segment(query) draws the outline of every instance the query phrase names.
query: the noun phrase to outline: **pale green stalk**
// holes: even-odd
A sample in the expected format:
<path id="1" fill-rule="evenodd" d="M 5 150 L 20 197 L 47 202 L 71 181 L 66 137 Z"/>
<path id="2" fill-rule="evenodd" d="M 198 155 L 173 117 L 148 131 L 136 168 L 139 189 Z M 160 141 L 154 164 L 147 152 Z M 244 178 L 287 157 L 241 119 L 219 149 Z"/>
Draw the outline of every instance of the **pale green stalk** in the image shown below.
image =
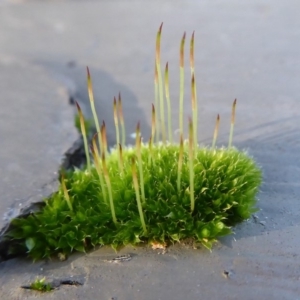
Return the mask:
<path id="1" fill-rule="evenodd" d="M 88 148 L 87 137 L 86 132 L 84 119 L 83 114 L 80 107 L 78 103 L 76 101 L 76 104 L 79 116 L 80 122 L 81 132 L 83 137 L 85 153 L 86 156 L 87 166 L 88 171 L 90 172 L 91 168 L 89 152 Z"/>
<path id="2" fill-rule="evenodd" d="M 64 194 L 65 199 L 70 210 L 71 211 L 73 211 L 73 209 L 71 201 L 69 196 L 68 191 L 65 184 L 65 178 L 63 173 L 61 177 L 61 182 Z"/>
<path id="3" fill-rule="evenodd" d="M 192 80 L 192 92 L 194 99 L 193 119 L 194 135 L 195 147 L 199 146 L 198 145 L 197 141 L 198 139 L 197 133 L 198 125 L 198 103 L 197 92 L 195 76 L 195 70 L 194 51 L 194 32 L 193 32 L 190 43 L 190 63 Z"/>
<path id="4" fill-rule="evenodd" d="M 183 137 L 181 133 L 180 138 L 179 154 L 178 161 L 178 166 L 177 183 L 177 189 L 178 193 L 180 193 L 181 185 L 181 177 L 183 161 L 183 154 L 184 150 L 183 141 Z"/>
<path id="5" fill-rule="evenodd" d="M 118 117 L 117 106 L 117 102 L 115 97 L 114 96 L 113 109 L 114 121 L 115 125 L 116 135 L 116 147 L 118 147 L 117 151 L 118 150 L 119 151 L 120 138 L 119 131 Z M 120 158 L 120 152 L 118 156 L 118 159 L 119 169 L 121 173 L 122 169 Z"/>
<path id="6" fill-rule="evenodd" d="M 117 104 L 116 99 L 114 96 L 113 107 L 113 111 L 114 119 L 116 134 L 116 145 L 119 145 L 120 141 L 119 128 L 118 120 L 117 109 Z"/>
<path id="7" fill-rule="evenodd" d="M 119 145 L 119 157 L 120 161 L 121 171 L 122 172 L 124 168 L 124 163 L 122 151 L 122 147 L 120 143 Z"/>
<path id="8" fill-rule="evenodd" d="M 168 63 L 166 64 L 165 73 L 165 91 L 167 104 L 168 112 L 168 127 L 169 141 L 172 145 L 172 131 L 171 114 L 171 106 L 170 102 L 169 85 L 169 76 L 168 67 Z"/>
<path id="9" fill-rule="evenodd" d="M 235 99 L 232 106 L 231 124 L 230 131 L 229 139 L 228 148 L 231 148 L 232 147 L 233 131 L 234 131 L 235 117 L 236 104 L 237 100 Z"/>
<path id="10" fill-rule="evenodd" d="M 126 139 L 125 125 L 124 120 L 123 111 L 122 106 L 121 95 L 119 92 L 118 101 L 118 109 L 121 126 L 122 136 L 122 144 L 121 144 L 123 148 L 125 147 Z"/>
<path id="11" fill-rule="evenodd" d="M 152 134 L 149 139 L 148 146 L 149 146 L 149 150 L 148 165 L 152 164 L 151 163 L 151 161 L 153 161 L 152 146 Z"/>
<path id="12" fill-rule="evenodd" d="M 110 180 L 108 171 L 106 165 L 105 156 L 103 152 L 102 155 L 102 163 L 104 174 L 105 179 L 108 190 L 109 196 L 110 206 L 112 217 L 114 223 L 117 224 L 117 222 L 114 205 L 112 193 L 112 189 Z"/>
<path id="13" fill-rule="evenodd" d="M 153 104 L 152 105 L 152 114 L 151 129 L 151 137 L 154 142 L 154 138 L 156 133 L 156 117 L 155 108 Z"/>
<path id="14" fill-rule="evenodd" d="M 92 146 L 91 148 L 97 173 L 100 181 L 101 188 L 103 195 L 104 200 L 107 204 L 108 203 L 107 198 L 106 189 L 102 172 L 100 165 L 100 156 L 97 148 L 96 141 L 96 135 L 99 133 L 96 133 L 93 138 L 92 141 Z"/>
<path id="15" fill-rule="evenodd" d="M 144 216 L 142 208 L 141 199 L 140 201 L 139 187 L 138 180 L 136 172 L 135 161 L 133 157 L 132 159 L 132 172 L 133 182 L 136 196 L 137 206 L 138 204 L 138 209 L 142 226 L 145 234 L 146 232 L 147 234 L 147 230 L 144 218 Z"/>
<path id="16" fill-rule="evenodd" d="M 154 81 L 155 91 L 155 106 L 158 113 L 157 112 L 157 116 L 159 116 L 159 99 L 158 82 L 158 77 L 157 64 L 155 59 L 155 77 Z M 160 130 L 159 123 L 159 119 L 157 119 L 156 122 L 156 141 L 158 144 L 159 140 Z"/>
<path id="17" fill-rule="evenodd" d="M 191 86 L 192 104 L 193 122 L 194 133 L 194 137 L 193 138 L 195 143 L 195 147 L 197 147 L 197 134 L 196 130 L 197 126 L 197 102 L 195 92 L 195 82 L 194 73 L 192 76 Z"/>
<path id="18" fill-rule="evenodd" d="M 214 131 L 212 146 L 213 150 L 215 148 L 216 142 L 218 136 L 219 128 L 220 118 L 219 113 L 217 116 L 216 123 Z"/>
<path id="19" fill-rule="evenodd" d="M 181 41 L 180 48 L 180 96 L 179 115 L 179 122 L 180 134 L 183 134 L 183 115 L 184 113 L 183 108 L 184 90 L 184 50 L 185 38 L 186 34 L 185 31 Z"/>
<path id="20" fill-rule="evenodd" d="M 162 138 L 164 145 L 166 142 L 166 134 L 164 116 L 164 104 L 163 89 L 162 76 L 161 72 L 160 55 L 160 48 L 161 34 L 163 23 L 162 23 L 157 34 L 156 45 L 156 63 L 158 75 L 158 84 L 159 96 L 160 108 L 161 126 Z"/>
<path id="21" fill-rule="evenodd" d="M 140 123 L 138 122 L 136 130 L 136 146 L 138 162 L 139 171 L 141 190 L 142 201 L 144 204 L 145 200 L 144 181 L 143 174 L 142 162 L 141 149 L 141 138 L 140 127 Z"/>
<path id="22" fill-rule="evenodd" d="M 92 82 L 90 72 L 88 66 L 87 68 L 87 78 L 88 92 L 91 108 L 97 132 L 100 132 L 100 129 L 99 122 L 95 107 L 93 91 L 92 86 Z M 101 152 L 101 154 L 103 150 L 101 142 L 100 136 L 98 136 L 99 148 Z"/>
<path id="23" fill-rule="evenodd" d="M 189 120 L 189 164 L 190 182 L 190 192 L 191 208 L 191 212 L 195 211 L 194 210 L 195 205 L 194 192 L 194 150 L 193 131 L 193 124 L 191 120 Z"/>
<path id="24" fill-rule="evenodd" d="M 102 154 L 107 155 L 107 144 L 106 129 L 105 122 L 103 121 L 100 132 L 101 134 L 101 138 L 103 149 Z"/>

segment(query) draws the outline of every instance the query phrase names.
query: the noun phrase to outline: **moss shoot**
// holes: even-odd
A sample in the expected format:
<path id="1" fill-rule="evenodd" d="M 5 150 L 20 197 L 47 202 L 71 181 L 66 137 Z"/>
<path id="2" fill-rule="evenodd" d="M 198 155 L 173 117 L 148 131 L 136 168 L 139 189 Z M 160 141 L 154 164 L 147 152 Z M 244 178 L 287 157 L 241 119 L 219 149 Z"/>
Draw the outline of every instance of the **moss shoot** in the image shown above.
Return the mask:
<path id="1" fill-rule="evenodd" d="M 23 286 L 23 288 L 24 288 L 41 292 L 49 292 L 53 290 L 53 288 L 50 283 L 46 283 L 45 281 L 46 279 L 45 277 L 40 279 L 38 278 L 28 286 Z"/>

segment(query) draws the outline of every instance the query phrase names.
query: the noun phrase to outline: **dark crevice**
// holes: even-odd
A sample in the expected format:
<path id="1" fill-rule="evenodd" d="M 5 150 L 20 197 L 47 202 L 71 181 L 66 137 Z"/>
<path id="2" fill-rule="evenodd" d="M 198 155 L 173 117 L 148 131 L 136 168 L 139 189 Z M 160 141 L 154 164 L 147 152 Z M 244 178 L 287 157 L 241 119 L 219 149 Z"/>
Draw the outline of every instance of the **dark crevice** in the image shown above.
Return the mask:
<path id="1" fill-rule="evenodd" d="M 80 282 L 75 280 L 62 280 L 60 283 L 60 285 L 70 285 L 77 286 L 81 286 L 84 284 Z"/>
<path id="2" fill-rule="evenodd" d="M 83 276 L 78 277 L 77 279 L 72 278 L 71 280 L 70 278 L 64 279 L 55 279 L 49 282 L 45 282 L 44 285 L 44 289 L 42 286 L 42 289 L 38 291 L 44 292 L 47 291 L 53 291 L 51 290 L 57 289 L 64 285 L 76 286 L 76 287 L 84 285 L 84 280 Z M 31 285 L 24 285 L 20 288 L 31 290 L 38 290 L 35 288 Z M 48 290 L 47 289 L 48 286 Z"/>
<path id="3" fill-rule="evenodd" d="M 79 137 L 67 151 L 64 155 L 64 157 L 62 163 L 60 167 L 60 170 L 74 170 L 74 168 L 80 168 L 86 164 L 86 158 L 84 149 L 83 138 Z"/>

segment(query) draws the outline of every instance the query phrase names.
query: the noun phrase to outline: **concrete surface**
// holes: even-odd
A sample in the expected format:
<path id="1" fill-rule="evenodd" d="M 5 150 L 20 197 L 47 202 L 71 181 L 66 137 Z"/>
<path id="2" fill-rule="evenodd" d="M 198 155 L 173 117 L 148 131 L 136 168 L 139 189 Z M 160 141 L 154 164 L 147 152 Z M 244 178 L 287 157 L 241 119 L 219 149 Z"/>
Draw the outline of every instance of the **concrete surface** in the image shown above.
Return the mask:
<path id="1" fill-rule="evenodd" d="M 38 295 L 18 288 L 34 280 L 37 275 L 49 278 L 59 278 L 71 276 L 82 276 L 86 282 L 80 287 L 63 287 L 42 297 L 48 299 L 216 299 L 300 299 L 300 264 L 299 260 L 300 238 L 300 129 L 299 73 L 300 61 L 300 20 L 298 16 L 300 2 L 296 0 L 242 1 L 237 0 L 221 1 L 28 1 L 18 4 L 5 3 L 0 10 L 0 57 L 10 55 L 46 68 L 49 74 L 68 88 L 70 95 L 87 105 L 87 95 L 85 87 L 85 66 L 89 65 L 92 73 L 99 116 L 109 124 L 110 140 L 114 143 L 114 133 L 112 123 L 112 99 L 120 90 L 123 95 L 128 135 L 133 132 L 137 119 L 141 121 L 144 135 L 149 134 L 150 108 L 153 101 L 153 74 L 155 33 L 163 20 L 162 60 L 170 64 L 173 109 L 174 131 L 178 126 L 177 117 L 178 85 L 178 46 L 184 30 L 188 37 L 196 29 L 196 69 L 199 104 L 199 141 L 210 144 L 216 114 L 221 113 L 221 134 L 220 143 L 226 143 L 228 135 L 231 105 L 234 98 L 238 99 L 234 144 L 240 148 L 247 148 L 263 169 L 264 179 L 258 205 L 261 210 L 255 217 L 235 228 L 236 234 L 220 241 L 212 251 L 186 249 L 182 246 L 171 247 L 166 254 L 160 255 L 147 248 L 125 248 L 120 252 L 136 254 L 131 261 L 118 265 L 111 265 L 101 259 L 107 255 L 114 256 L 113 251 L 106 248 L 98 250 L 87 255 L 73 255 L 65 262 L 40 262 L 33 264 L 28 260 L 14 259 L 0 264 L 1 299 L 34 299 Z M 190 114 L 189 91 L 186 95 L 185 116 Z M 223 275 L 224 271 L 228 272 L 228 278 Z"/>
<path id="2" fill-rule="evenodd" d="M 0 93 L 1 97 L 0 124 L 0 137 L 1 141 L 0 154 L 1 179 L 0 184 L 1 195 L 0 208 L 1 215 L 0 224 L 1 229 L 7 220 L 18 215 L 20 211 L 30 203 L 39 201 L 57 190 L 58 169 L 64 152 L 69 148 L 77 137 L 77 133 L 74 127 L 74 114 L 68 102 L 68 95 L 66 89 L 58 82 L 49 77 L 44 69 L 39 66 L 34 66 L 24 61 L 19 61 L 13 58 L 1 55 L 0 60 Z"/>

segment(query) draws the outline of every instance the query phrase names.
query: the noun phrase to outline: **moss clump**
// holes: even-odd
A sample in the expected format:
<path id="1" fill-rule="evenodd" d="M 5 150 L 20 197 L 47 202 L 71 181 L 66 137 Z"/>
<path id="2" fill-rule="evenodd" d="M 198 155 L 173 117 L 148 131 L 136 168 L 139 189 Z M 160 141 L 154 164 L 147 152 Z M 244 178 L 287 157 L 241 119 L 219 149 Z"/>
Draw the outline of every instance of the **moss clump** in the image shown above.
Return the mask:
<path id="1" fill-rule="evenodd" d="M 177 170 L 179 150 L 177 145 L 157 146 L 152 148 L 152 159 L 149 164 L 149 147 L 142 146 L 142 160 L 145 194 L 146 200 L 142 205 L 147 231 L 143 230 L 140 220 L 132 178 L 131 159 L 135 154 L 135 150 L 129 148 L 123 151 L 124 168 L 122 172 L 119 171 L 118 158 L 118 151 L 114 150 L 108 158 L 106 162 L 110 178 L 113 194 L 117 224 L 112 221 L 111 212 L 109 204 L 104 198 L 96 169 L 92 167 L 91 172 L 78 170 L 66 174 L 66 184 L 73 209 L 70 211 L 62 188 L 47 201 L 44 209 L 40 212 L 30 216 L 26 219 L 15 219 L 13 223 L 15 228 L 11 234 L 14 238 L 26 243 L 29 255 L 36 259 L 46 257 L 61 252 L 67 254 L 74 250 L 83 251 L 95 245 L 111 245 L 115 247 L 128 244 L 137 244 L 148 241 L 177 241 L 187 238 L 194 238 L 209 249 L 216 238 L 231 233 L 230 226 L 248 218 L 255 210 L 255 196 L 261 180 L 261 172 L 247 155 L 235 149 L 215 149 L 201 148 L 196 151 L 194 162 L 195 186 L 194 184 L 195 208 L 191 213 L 190 204 L 188 154 L 186 146 L 184 150 L 181 183 L 181 190 L 177 192 Z"/>
<path id="2" fill-rule="evenodd" d="M 88 90 L 97 133 L 93 138 L 89 149 L 84 118 L 78 103 L 79 121 L 83 137 L 87 164 L 86 169 L 63 173 L 59 191 L 46 200 L 46 205 L 42 210 L 27 217 L 14 219 L 8 237 L 14 241 L 13 246 L 26 249 L 30 257 L 38 259 L 57 254 L 64 256 L 75 250 L 83 252 L 97 245 L 111 245 L 115 248 L 128 244 L 140 244 L 148 242 L 162 243 L 179 241 L 188 238 L 194 239 L 209 249 L 218 237 L 231 233 L 231 226 L 248 218 L 255 210 L 256 201 L 255 197 L 261 182 L 261 171 L 247 154 L 232 147 L 232 141 L 235 118 L 236 99 L 233 104 L 228 148 L 215 148 L 220 119 L 218 115 L 211 148 L 200 147 L 197 142 L 197 100 L 194 67 L 194 33 L 191 39 L 190 59 L 191 65 L 192 119 L 189 119 L 189 131 L 187 140 L 183 141 L 183 123 L 180 127 L 180 144 L 167 143 L 166 132 L 169 142 L 173 140 L 170 120 L 171 112 L 168 104 L 168 129 L 164 126 L 163 85 L 160 67 L 160 50 L 161 24 L 157 36 L 155 73 L 156 107 L 152 104 L 152 121 L 150 141 L 142 145 L 139 122 L 136 129 L 136 140 L 135 147 L 125 147 L 125 130 L 121 97 L 115 98 L 113 105 L 117 146 L 108 153 L 105 121 L 100 127 L 95 110 L 91 76 L 88 68 Z M 168 69 L 166 68 L 165 84 L 167 102 L 169 103 Z M 183 89 L 180 93 L 180 121 L 183 115 Z M 181 44 L 180 61 L 183 62 L 185 33 Z M 94 159 L 91 163 L 90 153 Z M 180 68 L 184 67 L 182 62 Z"/>
<path id="3" fill-rule="evenodd" d="M 54 289 L 53 288 L 51 285 L 51 284 L 45 282 L 45 277 L 40 279 L 38 278 L 33 282 L 31 283 L 29 287 L 23 287 L 25 288 L 38 291 L 41 292 L 49 292 Z"/>

